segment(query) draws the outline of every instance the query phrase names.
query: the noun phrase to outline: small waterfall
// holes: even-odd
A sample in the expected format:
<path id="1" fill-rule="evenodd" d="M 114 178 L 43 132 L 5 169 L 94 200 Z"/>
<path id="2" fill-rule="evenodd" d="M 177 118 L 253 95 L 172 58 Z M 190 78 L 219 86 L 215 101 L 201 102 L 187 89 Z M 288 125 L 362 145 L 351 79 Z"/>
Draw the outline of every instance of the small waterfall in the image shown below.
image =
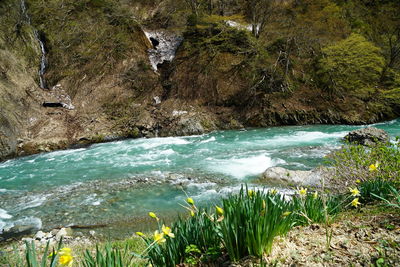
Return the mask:
<path id="1" fill-rule="evenodd" d="M 155 31 L 144 31 L 146 36 L 154 47 L 148 50 L 149 54 L 149 59 L 152 67 L 154 71 L 158 71 L 158 65 L 163 63 L 165 61 L 172 61 L 175 56 L 176 51 L 181 42 L 182 42 L 183 38 L 172 33 L 167 32 L 160 30 Z"/>
<path id="2" fill-rule="evenodd" d="M 47 66 L 46 51 L 45 46 L 43 40 L 42 42 L 43 38 L 37 29 L 33 28 L 34 35 L 38 42 L 41 50 L 41 57 L 39 69 L 38 73 L 39 77 L 39 86 L 44 89 L 48 89 L 48 87 L 45 80 L 44 75 L 46 71 Z M 25 0 L 21 0 L 21 11 L 26 23 L 31 26 L 31 19 L 27 11 L 27 8 Z"/>

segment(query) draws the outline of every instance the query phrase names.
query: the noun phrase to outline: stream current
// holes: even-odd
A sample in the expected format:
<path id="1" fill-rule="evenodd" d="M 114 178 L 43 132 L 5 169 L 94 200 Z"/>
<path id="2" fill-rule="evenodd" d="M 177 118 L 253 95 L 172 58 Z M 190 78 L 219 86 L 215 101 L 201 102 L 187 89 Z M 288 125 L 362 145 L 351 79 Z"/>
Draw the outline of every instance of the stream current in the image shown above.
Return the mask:
<path id="1" fill-rule="evenodd" d="M 220 198 L 239 189 L 244 182 L 252 186 L 260 186 L 256 181 L 268 167 L 279 166 L 291 169 L 308 170 L 321 164 L 325 155 L 341 146 L 340 140 L 350 131 L 364 126 L 324 125 L 291 126 L 239 131 L 221 131 L 197 136 L 142 139 L 135 139 L 92 145 L 86 148 L 58 151 L 14 159 L 0 163 L 0 231 L 22 221 L 41 222 L 44 229 L 73 225 L 107 225 L 107 229 L 117 228 L 126 234 L 139 230 L 145 230 L 148 219 L 146 215 L 149 211 L 154 211 L 162 217 L 171 217 L 185 210 L 178 205 L 186 199 L 185 192 L 193 198 L 199 206 L 217 204 Z M 400 119 L 372 125 L 387 131 L 392 138 L 400 135 Z"/>

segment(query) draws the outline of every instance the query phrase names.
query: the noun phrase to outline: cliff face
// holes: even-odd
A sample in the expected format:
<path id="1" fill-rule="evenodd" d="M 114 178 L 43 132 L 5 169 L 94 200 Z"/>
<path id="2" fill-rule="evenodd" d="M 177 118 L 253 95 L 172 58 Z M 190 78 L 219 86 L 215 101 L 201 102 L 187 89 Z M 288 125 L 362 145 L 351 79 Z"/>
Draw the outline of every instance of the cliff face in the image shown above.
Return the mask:
<path id="1" fill-rule="evenodd" d="M 297 2 L 283 1 L 271 12 L 267 26 L 255 34 L 251 33 L 248 18 L 236 14 L 246 14 L 244 7 L 233 5 L 222 10 L 197 10 L 198 16 L 191 15 L 192 11 L 182 2 L 166 0 L 142 1 L 88 0 L 68 1 L 59 0 L 40 1 L 5 0 L 0 2 L 0 141 L 0 160 L 9 157 L 65 148 L 73 144 L 85 144 L 127 137 L 199 134 L 210 130 L 260 126 L 323 123 L 338 123 L 359 124 L 394 118 L 400 115 L 398 58 L 392 59 L 390 53 L 396 46 L 388 47 L 383 35 L 372 40 L 350 34 L 352 30 L 362 32 L 353 21 L 345 19 L 344 13 L 354 10 L 354 6 L 326 0 L 309 0 L 301 6 Z M 39 67 L 45 63 L 44 80 L 47 88 L 40 88 Z M 163 50 L 167 44 L 178 44 L 182 39 L 175 56 L 171 58 L 171 47 Z M 384 25 L 398 25 L 394 18 Z M 222 13 L 236 16 L 231 17 L 218 16 Z M 372 22 L 362 17 L 367 25 Z M 366 7 L 368 12 L 375 7 Z"/>

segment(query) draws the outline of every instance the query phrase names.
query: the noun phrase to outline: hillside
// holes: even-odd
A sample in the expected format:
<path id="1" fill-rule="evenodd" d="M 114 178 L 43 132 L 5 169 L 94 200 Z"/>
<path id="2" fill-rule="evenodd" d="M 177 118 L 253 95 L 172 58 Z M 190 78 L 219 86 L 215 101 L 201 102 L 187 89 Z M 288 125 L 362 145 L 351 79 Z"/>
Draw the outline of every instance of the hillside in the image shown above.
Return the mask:
<path id="1" fill-rule="evenodd" d="M 332 0 L 273 1 L 261 0 L 244 1 L 238 0 L 151 0 L 88 0 L 66 1 L 60 0 L 38 1 L 3 0 L 0 4 L 0 122 L 0 159 L 68 147 L 74 144 L 85 144 L 129 137 L 145 137 L 197 134 L 217 129 L 304 124 L 364 124 L 400 117 L 400 3 L 394 0 L 354 0 L 350 1 Z M 157 61 L 150 61 L 149 54 Z"/>

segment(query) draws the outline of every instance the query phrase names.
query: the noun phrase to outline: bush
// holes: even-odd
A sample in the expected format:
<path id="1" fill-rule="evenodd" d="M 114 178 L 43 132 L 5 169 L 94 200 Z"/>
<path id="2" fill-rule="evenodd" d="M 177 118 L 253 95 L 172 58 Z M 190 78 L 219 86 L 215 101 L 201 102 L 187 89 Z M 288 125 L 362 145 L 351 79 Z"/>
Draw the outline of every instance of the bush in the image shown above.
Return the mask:
<path id="1" fill-rule="evenodd" d="M 390 181 L 396 184 L 400 184 L 400 142 L 398 140 L 393 143 L 383 144 L 378 144 L 374 146 L 368 147 L 360 145 L 355 145 L 347 144 L 340 150 L 335 152 L 330 158 L 328 164 L 335 168 L 335 178 L 341 183 L 348 185 L 354 183 L 358 180 L 363 181 L 378 179 L 385 181 Z"/>
<path id="2" fill-rule="evenodd" d="M 331 92 L 339 93 L 352 92 L 355 94 L 367 94 L 374 89 L 375 86 L 378 85 L 385 61 L 379 48 L 372 43 L 366 40 L 362 35 L 356 34 L 351 34 L 348 38 L 328 47 L 322 49 L 323 56 L 319 61 L 317 75 L 322 86 L 326 88 Z"/>

